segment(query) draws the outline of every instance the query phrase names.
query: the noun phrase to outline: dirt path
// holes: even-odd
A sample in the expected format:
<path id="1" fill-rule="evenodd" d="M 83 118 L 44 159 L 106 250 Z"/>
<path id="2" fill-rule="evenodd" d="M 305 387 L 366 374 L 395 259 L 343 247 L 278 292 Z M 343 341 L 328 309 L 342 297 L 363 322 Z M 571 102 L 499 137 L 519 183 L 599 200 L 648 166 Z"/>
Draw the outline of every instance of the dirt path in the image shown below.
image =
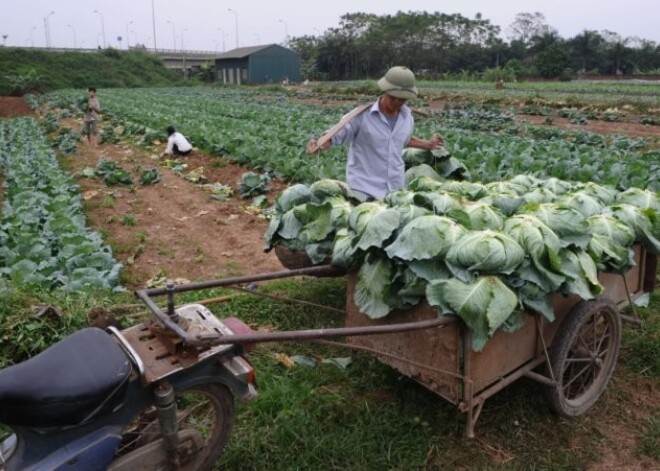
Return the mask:
<path id="1" fill-rule="evenodd" d="M 157 156 L 145 150 L 129 144 L 103 145 L 93 149 L 83 141 L 75 154 L 62 160 L 64 165 L 74 174 L 78 174 L 86 167 L 95 167 L 100 159 L 110 159 L 132 173 L 134 181 L 138 181 L 136 167 L 159 168 L 162 181 L 153 185 L 130 188 L 119 186 L 108 187 L 101 180 L 76 176 L 84 196 L 86 213 L 93 228 L 99 231 L 113 248 L 116 258 L 125 265 L 122 277 L 123 283 L 131 288 L 144 285 L 149 279 L 159 274 L 175 279 L 206 280 L 216 277 L 258 273 L 283 269 L 274 253 L 264 254 L 262 238 L 268 223 L 257 215 L 245 212 L 250 201 L 233 196 L 227 201 L 218 201 L 211 198 L 211 194 L 162 166 Z M 184 158 L 188 166 L 187 171 L 202 167 L 209 182 L 219 182 L 236 188 L 241 175 L 247 170 L 218 158 L 198 153 Z M 272 181 L 268 200 L 272 201 L 285 185 Z"/>
<path id="2" fill-rule="evenodd" d="M 553 123 L 554 127 L 579 131 L 586 131 L 598 134 L 619 134 L 631 137 L 650 138 L 660 138 L 660 126 L 645 125 L 631 122 L 623 122 L 591 121 L 584 125 L 576 124 L 571 123 L 568 118 L 563 118 L 555 117 Z M 525 115 L 516 115 L 515 120 L 521 122 L 537 125 L 543 124 L 545 117 L 541 116 Z"/>

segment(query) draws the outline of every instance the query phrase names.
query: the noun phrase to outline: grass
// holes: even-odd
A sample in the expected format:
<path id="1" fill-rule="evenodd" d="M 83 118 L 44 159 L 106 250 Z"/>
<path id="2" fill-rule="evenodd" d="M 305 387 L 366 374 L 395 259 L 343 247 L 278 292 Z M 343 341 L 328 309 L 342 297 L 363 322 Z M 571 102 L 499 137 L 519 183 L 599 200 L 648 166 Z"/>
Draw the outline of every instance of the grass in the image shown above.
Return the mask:
<path id="1" fill-rule="evenodd" d="M 259 395 L 251 404 L 239 405 L 231 439 L 217 470 L 451 470 L 455 469 L 556 470 L 577 470 L 600 464 L 602 450 L 616 448 L 619 429 L 632 435 L 631 453 L 649 468 L 660 461 L 657 451 L 660 432 L 657 401 L 643 402 L 639 393 L 647 386 L 658 388 L 656 369 L 644 369 L 640 354 L 651 356 L 657 346 L 660 293 L 654 294 L 650 308 L 641 311 L 647 322 L 643 330 L 626 329 L 621 364 L 603 397 L 586 416 L 577 420 L 562 420 L 550 412 L 542 397 L 542 385 L 521 378 L 486 402 L 476 428 L 477 437 L 473 440 L 464 439 L 464 417 L 456 407 L 366 354 L 331 347 L 295 342 L 262 344 L 249 355 L 256 370 Z M 55 294 L 20 292 L 0 298 L 0 359 L 5 365 L 26 358 L 84 325 L 86 314 L 91 308 L 134 303 L 128 294 L 93 293 Z M 234 315 L 259 328 L 283 330 L 342 326 L 344 315 L 326 310 L 279 302 L 226 289 L 218 289 L 177 295 L 177 304 L 234 293 L 232 300 L 211 307 L 219 317 Z M 252 286 L 258 291 L 274 295 L 291 297 L 343 309 L 345 297 L 344 278 L 283 280 Z M 60 319 L 34 319 L 29 306 L 34 304 L 53 304 L 66 314 Z M 305 356 L 319 361 L 314 367 L 299 365 L 289 369 L 278 361 L 277 354 Z M 353 361 L 346 369 L 319 362 L 324 359 L 351 356 Z"/>

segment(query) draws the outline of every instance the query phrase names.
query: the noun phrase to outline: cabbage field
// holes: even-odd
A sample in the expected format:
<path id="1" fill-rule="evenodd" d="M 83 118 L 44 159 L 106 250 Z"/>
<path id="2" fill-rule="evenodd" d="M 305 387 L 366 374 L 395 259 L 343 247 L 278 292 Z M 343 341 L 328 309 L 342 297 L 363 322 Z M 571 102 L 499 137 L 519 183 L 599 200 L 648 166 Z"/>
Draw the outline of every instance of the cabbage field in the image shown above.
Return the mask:
<path id="1" fill-rule="evenodd" d="M 340 116 L 353 108 L 356 104 L 373 98 L 337 95 L 332 102 L 319 106 L 325 95 L 309 92 L 293 94 L 285 90 L 220 88 L 162 88 L 133 90 L 127 89 L 103 90 L 100 94 L 105 111 L 104 132 L 109 135 L 128 136 L 147 146 L 164 138 L 164 127 L 173 123 L 199 148 L 213 155 L 226 155 L 235 161 L 258 170 L 267 171 L 287 181 L 309 183 L 324 178 L 343 179 L 345 152 L 341 149 L 332 149 L 319 157 L 305 155 L 305 143 L 336 122 Z M 416 134 L 423 136 L 439 131 L 445 139 L 447 150 L 470 169 L 473 179 L 487 183 L 524 173 L 540 178 L 555 178 L 605 184 L 624 189 L 632 186 L 660 191 L 660 151 L 647 140 L 616 135 L 606 136 L 580 131 L 562 130 L 549 126 L 533 126 L 515 121 L 509 108 L 497 105 L 462 105 L 433 109 L 429 118 L 417 118 Z M 40 101 L 49 103 L 57 113 L 78 113 L 79 91 L 61 91 L 42 97 Z"/>
<path id="2" fill-rule="evenodd" d="M 91 289 L 117 288 L 120 265 L 115 260 L 109 247 L 105 244 L 100 235 L 87 227 L 80 192 L 71 175 L 62 169 L 54 152 L 47 141 L 43 130 L 36 120 L 29 118 L 18 118 L 13 120 L 0 123 L 0 167 L 5 179 L 4 198 L 0 220 L 0 279 L 8 279 L 15 285 L 49 290 L 59 288 L 71 291 Z"/>

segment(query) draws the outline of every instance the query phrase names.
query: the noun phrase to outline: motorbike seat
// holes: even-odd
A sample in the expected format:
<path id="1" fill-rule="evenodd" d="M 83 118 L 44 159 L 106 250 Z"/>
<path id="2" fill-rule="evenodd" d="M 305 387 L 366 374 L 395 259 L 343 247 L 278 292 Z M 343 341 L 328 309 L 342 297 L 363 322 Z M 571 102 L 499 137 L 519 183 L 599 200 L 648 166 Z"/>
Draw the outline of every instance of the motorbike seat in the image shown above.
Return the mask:
<path id="1" fill-rule="evenodd" d="M 86 328 L 69 336 L 28 360 L 0 371 L 0 422 L 8 425 L 31 427 L 75 426 L 115 408 L 121 403 L 126 391 L 132 368 L 130 360 L 122 349 L 109 334 L 98 328 Z"/>

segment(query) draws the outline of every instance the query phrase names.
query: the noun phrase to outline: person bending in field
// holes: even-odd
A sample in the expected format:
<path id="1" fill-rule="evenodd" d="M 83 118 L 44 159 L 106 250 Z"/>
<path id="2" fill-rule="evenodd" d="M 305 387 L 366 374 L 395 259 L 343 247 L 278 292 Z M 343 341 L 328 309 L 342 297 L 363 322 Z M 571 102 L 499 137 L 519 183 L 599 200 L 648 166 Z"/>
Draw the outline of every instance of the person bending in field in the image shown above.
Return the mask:
<path id="1" fill-rule="evenodd" d="M 98 128 L 97 126 L 98 116 L 100 112 L 100 104 L 98 99 L 96 96 L 96 89 L 93 87 L 88 87 L 88 101 L 87 108 L 84 119 L 86 135 L 87 133 L 88 143 L 94 147 L 97 147 L 97 140 Z"/>
<path id="2" fill-rule="evenodd" d="M 177 156 L 181 155 L 185 156 L 190 154 L 192 150 L 192 146 L 188 140 L 172 126 L 168 126 L 166 129 L 168 136 L 168 140 L 166 148 L 160 156 L 168 155 L 172 155 Z"/>

